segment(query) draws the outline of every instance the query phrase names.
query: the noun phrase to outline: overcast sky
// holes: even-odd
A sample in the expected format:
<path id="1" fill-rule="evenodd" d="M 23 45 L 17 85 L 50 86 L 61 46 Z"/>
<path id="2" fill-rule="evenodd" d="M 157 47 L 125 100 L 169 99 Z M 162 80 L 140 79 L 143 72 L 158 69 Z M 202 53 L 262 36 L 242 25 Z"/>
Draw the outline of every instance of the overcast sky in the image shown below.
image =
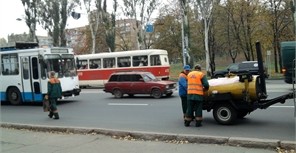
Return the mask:
<path id="1" fill-rule="evenodd" d="M 1 18 L 0 25 L 0 38 L 5 38 L 6 40 L 8 35 L 13 33 L 16 34 L 20 34 L 25 33 L 23 32 L 29 33 L 29 29 L 26 25 L 24 20 L 20 21 L 16 20 L 18 18 L 24 19 L 24 9 L 21 0 L 0 0 L 0 20 Z M 68 18 L 67 28 L 71 28 L 83 26 L 87 24 L 87 18 L 86 14 L 82 14 L 82 17 L 78 20 L 76 20 L 72 18 Z M 47 35 L 45 30 L 43 30 L 41 26 L 38 26 L 36 31 L 37 35 L 45 36 Z M 84 11 L 79 10 L 82 12 Z"/>
<path id="2" fill-rule="evenodd" d="M 25 32 L 29 34 L 29 30 L 25 23 L 24 18 L 24 8 L 22 4 L 21 0 L 0 0 L 0 20 L 1 18 L 0 25 L 0 38 L 5 38 L 6 40 L 8 35 L 13 33 L 16 34 L 21 34 Z M 76 8 L 75 11 L 81 13 L 82 13 L 81 18 L 77 20 L 76 20 L 71 17 L 68 18 L 66 29 L 71 28 L 80 27 L 88 24 L 87 15 L 85 10 L 81 10 L 80 8 Z M 37 29 L 36 34 L 39 36 L 46 36 L 47 32 L 39 25 L 37 25 Z M 112 9 L 112 2 L 114 2 L 110 0 L 106 1 L 111 4 L 107 4 L 107 5 L 109 9 L 107 10 L 111 11 Z M 163 3 L 168 1 L 170 0 L 162 0 Z M 21 21 L 15 20 L 19 18 L 22 19 Z M 121 0 L 117 2 L 121 3 Z M 158 12 L 159 11 L 155 11 L 154 13 Z M 84 6 L 81 7 L 84 8 Z M 155 16 L 157 15 L 152 15 Z"/>

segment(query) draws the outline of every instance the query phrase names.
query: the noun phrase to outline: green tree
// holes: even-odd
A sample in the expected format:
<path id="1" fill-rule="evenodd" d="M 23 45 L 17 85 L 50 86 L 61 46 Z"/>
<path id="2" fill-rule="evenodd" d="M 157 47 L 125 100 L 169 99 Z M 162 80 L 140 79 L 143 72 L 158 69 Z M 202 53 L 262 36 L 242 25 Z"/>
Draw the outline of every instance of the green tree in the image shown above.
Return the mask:
<path id="1" fill-rule="evenodd" d="M 143 30 L 143 26 L 146 25 L 151 18 L 152 13 L 155 11 L 159 3 L 158 4 L 158 0 L 123 0 L 124 4 L 123 11 L 124 15 L 132 19 L 136 20 L 136 24 L 138 48 L 141 49 L 145 49 L 147 48 L 145 41 L 146 43 L 146 31 Z"/>
<path id="2" fill-rule="evenodd" d="M 39 21 L 44 29 L 48 31 L 49 36 L 51 36 L 53 40 L 53 46 L 66 46 L 65 30 L 68 17 L 69 17 L 71 11 L 73 11 L 73 7 L 74 9 L 78 3 L 79 5 L 79 0 L 42 0 L 39 6 L 39 11 L 40 19 Z"/>
<path id="3" fill-rule="evenodd" d="M 290 35 L 286 30 L 290 27 L 289 26 L 293 25 L 293 17 L 291 9 L 292 8 L 291 4 L 289 0 L 270 0 L 265 2 L 266 9 L 270 12 L 269 24 L 270 24 L 272 30 L 271 32 L 273 35 L 272 43 L 273 47 L 275 72 L 279 72 L 278 65 L 280 66 L 280 72 L 282 68 L 281 56 L 280 43 L 282 40 L 286 40 L 289 35 L 291 36 L 291 34 L 295 30 L 290 31 Z M 296 35 L 292 36 L 293 37 Z"/>
<path id="4" fill-rule="evenodd" d="M 40 0 L 21 0 L 24 7 L 25 15 L 25 19 L 26 25 L 27 25 L 29 29 L 30 41 L 34 42 L 35 40 L 38 44 L 38 37 L 36 35 L 36 27 L 38 20 L 38 6 L 40 2 Z"/>
<path id="5" fill-rule="evenodd" d="M 115 29 L 116 23 L 116 14 L 118 5 L 117 0 L 113 0 L 113 10 L 110 16 L 109 17 L 109 13 L 107 13 L 107 9 L 106 0 L 104 0 L 104 8 L 103 6 L 104 13 L 103 18 L 103 22 L 105 26 L 106 36 L 105 35 L 106 42 L 109 47 L 109 50 L 112 52 L 114 52 L 116 46 L 115 45 L 116 27 Z"/>
<path id="6" fill-rule="evenodd" d="M 212 62 L 210 60 L 209 40 L 209 32 L 211 24 L 212 14 L 214 0 L 196 0 L 195 3 L 196 9 L 199 9 L 204 25 L 204 44 L 205 48 L 206 62 L 206 70 L 209 75 L 212 71 L 211 67 L 210 66 Z M 196 12 L 198 12 L 197 10 Z"/>
<path id="7" fill-rule="evenodd" d="M 96 39 L 98 32 L 99 24 L 102 23 L 103 17 L 103 11 L 102 4 L 102 0 L 94 0 L 95 6 L 95 10 L 91 10 L 92 6 L 91 6 L 93 1 L 91 0 L 84 0 L 84 3 L 88 16 L 89 27 L 90 29 L 92 41 L 92 47 L 91 52 L 93 55 L 96 51 Z"/>

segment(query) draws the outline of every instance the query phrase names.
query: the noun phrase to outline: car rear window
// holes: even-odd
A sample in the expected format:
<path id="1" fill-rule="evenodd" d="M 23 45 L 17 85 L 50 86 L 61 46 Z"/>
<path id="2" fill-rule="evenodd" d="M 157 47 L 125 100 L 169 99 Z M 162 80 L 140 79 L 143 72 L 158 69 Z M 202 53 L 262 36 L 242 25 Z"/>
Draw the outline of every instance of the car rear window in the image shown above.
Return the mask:
<path id="1" fill-rule="evenodd" d="M 131 81 L 135 82 L 140 81 L 141 78 L 142 80 L 142 76 L 140 75 L 132 75 L 131 80 Z"/>
<path id="2" fill-rule="evenodd" d="M 118 80 L 118 75 L 112 75 L 109 80 L 109 82 L 113 82 Z"/>
<path id="3" fill-rule="evenodd" d="M 247 69 L 254 68 L 258 68 L 258 63 L 241 63 L 240 66 L 241 69 Z"/>
<path id="4" fill-rule="evenodd" d="M 131 81 L 131 75 L 120 75 L 119 77 L 119 81 L 122 82 L 127 81 Z"/>
<path id="5" fill-rule="evenodd" d="M 127 82 L 125 81 L 131 82 L 129 81 L 136 82 L 141 80 L 142 79 L 143 81 L 143 77 L 139 74 L 123 74 L 121 75 L 112 75 L 109 80 L 109 82 L 113 82 L 117 81 L 122 82 Z"/>

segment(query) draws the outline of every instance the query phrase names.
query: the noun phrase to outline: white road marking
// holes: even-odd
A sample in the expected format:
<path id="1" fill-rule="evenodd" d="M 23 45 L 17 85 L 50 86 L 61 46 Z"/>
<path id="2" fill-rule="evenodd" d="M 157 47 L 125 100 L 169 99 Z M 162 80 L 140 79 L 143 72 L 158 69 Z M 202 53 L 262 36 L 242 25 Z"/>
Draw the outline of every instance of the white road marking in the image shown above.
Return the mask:
<path id="1" fill-rule="evenodd" d="M 125 103 L 108 103 L 108 105 L 117 106 L 148 106 L 148 104 L 139 104 Z"/>

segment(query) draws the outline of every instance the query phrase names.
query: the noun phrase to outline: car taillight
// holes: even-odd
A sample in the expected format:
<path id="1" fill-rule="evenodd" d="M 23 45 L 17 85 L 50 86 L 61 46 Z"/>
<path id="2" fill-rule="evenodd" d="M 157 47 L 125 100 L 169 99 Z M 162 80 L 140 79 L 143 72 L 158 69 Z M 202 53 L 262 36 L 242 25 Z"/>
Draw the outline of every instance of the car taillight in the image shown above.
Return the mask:
<path id="1" fill-rule="evenodd" d="M 286 72 L 286 68 L 282 68 L 282 73 L 285 74 Z"/>

